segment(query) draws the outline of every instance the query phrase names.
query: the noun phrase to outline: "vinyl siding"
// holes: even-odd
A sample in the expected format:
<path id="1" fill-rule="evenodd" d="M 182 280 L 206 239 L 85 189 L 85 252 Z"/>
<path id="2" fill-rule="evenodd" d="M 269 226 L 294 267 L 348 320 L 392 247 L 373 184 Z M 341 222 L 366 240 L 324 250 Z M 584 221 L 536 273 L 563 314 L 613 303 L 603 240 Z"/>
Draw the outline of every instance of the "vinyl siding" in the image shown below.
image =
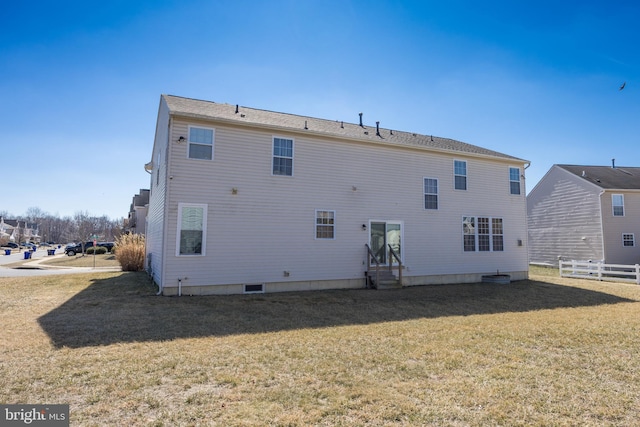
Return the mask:
<path id="1" fill-rule="evenodd" d="M 634 265 L 640 263 L 640 246 L 638 240 L 640 236 L 640 192 L 636 191 L 626 191 L 608 190 L 601 196 L 604 237 L 604 258 L 606 263 L 619 264 L 630 264 Z M 624 216 L 620 217 L 613 216 L 612 209 L 612 194 L 624 194 Z M 627 233 L 634 234 L 635 240 L 635 247 L 624 247 L 622 237 L 623 233 Z"/>
<path id="2" fill-rule="evenodd" d="M 557 265 L 559 256 L 568 259 L 597 261 L 604 259 L 599 195 L 601 189 L 554 165 L 527 197 L 527 208 L 529 243 L 529 262 Z"/>
<path id="3" fill-rule="evenodd" d="M 437 154 L 416 148 L 393 148 L 377 145 L 309 136 L 304 134 L 261 131 L 208 121 L 186 120 L 174 118 L 170 138 L 170 176 L 166 198 L 164 286 L 176 286 L 179 278 L 185 286 L 192 286 L 316 280 L 363 279 L 366 266 L 365 244 L 369 241 L 369 230 L 363 231 L 362 224 L 369 225 L 369 220 L 399 220 L 404 222 L 403 253 L 407 276 L 518 271 L 527 272 L 525 197 L 509 195 L 509 166 L 514 166 L 513 161 L 481 159 L 456 155 Z M 208 205 L 207 248 L 206 256 L 175 257 L 178 203 L 204 203 Z M 504 252 L 466 253 L 462 251 L 462 219 L 464 215 L 502 217 L 504 222 Z M 215 128 L 214 161 L 187 159 L 188 143 L 176 143 L 180 135 L 186 137 L 188 124 Z M 273 136 L 292 138 L 294 142 L 294 173 L 292 177 L 271 175 Z M 336 211 L 335 240 L 315 239 L 315 209 Z M 423 180 L 425 176 L 439 179 L 439 210 L 424 210 Z M 453 158 L 467 160 L 468 191 L 453 191 Z M 153 223 L 160 224 L 161 207 L 155 206 Z M 154 253 L 160 236 L 154 233 Z M 523 246 L 516 245 L 518 240 L 525 242 Z"/>
<path id="4" fill-rule="evenodd" d="M 153 170 L 150 179 L 149 205 L 147 215 L 146 244 L 146 268 L 149 269 L 155 282 L 161 287 L 163 283 L 163 272 L 165 255 L 163 251 L 165 231 L 165 212 L 167 169 L 167 155 L 170 120 L 166 103 L 161 98 L 152 153 Z"/>

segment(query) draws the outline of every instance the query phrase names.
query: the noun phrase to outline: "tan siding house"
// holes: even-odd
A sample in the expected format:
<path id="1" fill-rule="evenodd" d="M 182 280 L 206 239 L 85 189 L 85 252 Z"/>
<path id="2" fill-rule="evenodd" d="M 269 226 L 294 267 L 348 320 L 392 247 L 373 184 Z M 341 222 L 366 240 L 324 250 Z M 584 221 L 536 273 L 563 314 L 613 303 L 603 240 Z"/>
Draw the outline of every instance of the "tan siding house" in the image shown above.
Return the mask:
<path id="1" fill-rule="evenodd" d="M 161 96 L 153 154 L 147 237 L 147 264 L 163 295 L 219 294 L 365 287 L 368 259 L 367 244 L 377 253 L 380 262 L 389 265 L 389 244 L 402 259 L 403 286 L 430 284 L 480 281 L 482 274 L 510 273 L 512 280 L 525 279 L 528 273 L 524 171 L 527 161 L 461 142 L 366 125 L 327 120 L 165 95 Z"/>
<path id="2" fill-rule="evenodd" d="M 540 181 L 527 197 L 527 208 L 529 239 L 530 262 L 542 264 L 557 265 L 559 259 L 600 262 L 611 264 L 633 264 L 640 263 L 640 248 L 636 239 L 640 236 L 640 167 L 619 167 L 568 165 L 554 165 Z"/>

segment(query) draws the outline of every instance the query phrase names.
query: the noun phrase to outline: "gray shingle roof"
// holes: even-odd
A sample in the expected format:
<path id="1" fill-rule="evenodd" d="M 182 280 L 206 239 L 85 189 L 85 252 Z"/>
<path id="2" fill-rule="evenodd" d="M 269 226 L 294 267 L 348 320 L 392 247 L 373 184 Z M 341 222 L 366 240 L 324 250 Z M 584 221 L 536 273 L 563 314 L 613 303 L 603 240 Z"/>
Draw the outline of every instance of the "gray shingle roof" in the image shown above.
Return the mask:
<path id="1" fill-rule="evenodd" d="M 558 164 L 557 166 L 598 186 L 604 189 L 621 190 L 636 190 L 640 189 L 640 167 L 630 167 L 616 166 L 615 168 L 610 166 L 596 166 L 574 165 Z"/>
<path id="2" fill-rule="evenodd" d="M 239 106 L 236 110 L 236 105 L 224 104 L 169 95 L 161 95 L 166 101 L 172 115 L 207 120 L 213 119 L 256 126 L 285 130 L 292 130 L 322 135 L 403 146 L 419 147 L 436 151 L 464 153 L 475 156 L 509 159 L 519 162 L 527 162 L 521 159 L 498 152 L 451 139 L 381 128 L 377 131 L 377 126 L 355 124 L 346 122 L 328 120 Z"/>

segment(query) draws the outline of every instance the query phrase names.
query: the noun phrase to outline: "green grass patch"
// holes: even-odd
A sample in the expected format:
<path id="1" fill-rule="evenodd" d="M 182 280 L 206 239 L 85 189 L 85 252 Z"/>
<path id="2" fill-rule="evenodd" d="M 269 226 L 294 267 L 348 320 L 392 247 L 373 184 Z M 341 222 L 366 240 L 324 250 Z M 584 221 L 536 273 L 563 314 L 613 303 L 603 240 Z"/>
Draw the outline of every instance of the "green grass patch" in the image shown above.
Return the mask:
<path id="1" fill-rule="evenodd" d="M 159 297 L 144 273 L 104 273 L 0 279 L 0 342 L 0 403 L 70 403 L 72 425 L 380 425 L 542 426 L 555 425 L 608 426 L 634 425 L 640 417 L 640 286 L 560 278 L 550 270 L 532 270 L 531 279 L 506 285 L 472 284 L 419 287 L 385 291 L 362 290 L 200 297 Z"/>

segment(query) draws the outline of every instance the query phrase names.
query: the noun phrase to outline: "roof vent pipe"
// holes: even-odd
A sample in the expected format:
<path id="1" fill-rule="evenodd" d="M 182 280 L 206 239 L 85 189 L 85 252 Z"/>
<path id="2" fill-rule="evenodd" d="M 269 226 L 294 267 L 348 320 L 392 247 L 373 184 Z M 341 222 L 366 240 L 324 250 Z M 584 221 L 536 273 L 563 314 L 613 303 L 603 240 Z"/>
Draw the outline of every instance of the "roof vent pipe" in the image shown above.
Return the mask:
<path id="1" fill-rule="evenodd" d="M 363 123 L 362 118 L 363 114 L 361 111 L 359 114 L 359 124 L 362 128 L 363 127 Z"/>
<path id="2" fill-rule="evenodd" d="M 612 168 L 616 169 L 615 168 L 615 158 L 613 158 L 612 161 Z"/>
<path id="3" fill-rule="evenodd" d="M 235 109 L 235 113 L 236 115 L 239 111 L 239 106 L 237 103 Z"/>
<path id="4" fill-rule="evenodd" d="M 377 121 L 376 122 L 376 135 L 379 136 L 380 136 L 379 127 L 379 123 L 381 122 Z"/>

